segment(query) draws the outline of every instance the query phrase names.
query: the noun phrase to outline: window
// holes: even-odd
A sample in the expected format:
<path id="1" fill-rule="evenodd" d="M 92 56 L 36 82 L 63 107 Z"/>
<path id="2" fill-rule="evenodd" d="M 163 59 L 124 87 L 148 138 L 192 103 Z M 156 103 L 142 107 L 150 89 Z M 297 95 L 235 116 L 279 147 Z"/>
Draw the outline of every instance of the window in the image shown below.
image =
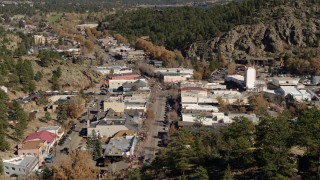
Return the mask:
<path id="1" fill-rule="evenodd" d="M 28 155 L 31 155 L 31 153 L 28 153 Z"/>
<path id="2" fill-rule="evenodd" d="M 35 154 L 34 152 L 34 156 L 37 156 L 36 152 Z"/>
<path id="3" fill-rule="evenodd" d="M 19 170 L 20 171 L 21 171 L 20 167 Z"/>
<path id="4" fill-rule="evenodd" d="M 9 172 L 6 172 L 6 174 L 9 174 Z"/>
<path id="5" fill-rule="evenodd" d="M 15 170 L 14 166 L 13 168 L 12 166 L 12 170 Z"/>
<path id="6" fill-rule="evenodd" d="M 7 169 L 9 169 L 9 167 L 7 166 L 4 167 Z"/>

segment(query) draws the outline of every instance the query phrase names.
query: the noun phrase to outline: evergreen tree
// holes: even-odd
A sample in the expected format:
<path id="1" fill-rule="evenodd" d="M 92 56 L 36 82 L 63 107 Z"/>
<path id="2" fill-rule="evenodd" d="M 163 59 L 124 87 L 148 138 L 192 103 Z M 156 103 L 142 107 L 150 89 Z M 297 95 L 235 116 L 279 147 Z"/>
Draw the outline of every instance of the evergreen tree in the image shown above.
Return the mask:
<path id="1" fill-rule="evenodd" d="M 232 124 L 227 128 L 222 130 L 222 134 L 224 139 L 225 139 L 226 145 L 225 149 L 222 152 L 224 159 L 226 163 L 231 165 L 231 167 L 236 168 L 246 168 L 252 165 L 253 165 L 254 161 L 253 151 L 250 149 L 253 149 L 254 133 L 254 126 L 251 121 L 250 121 L 246 118 L 240 117 L 242 118 L 236 118 Z"/>
<path id="2" fill-rule="evenodd" d="M 4 168 L 3 161 L 4 160 L 0 159 L 0 173 L 2 176 L 4 172 Z"/>
<path id="3" fill-rule="evenodd" d="M 8 97 L 6 93 L 4 91 L 0 90 L 0 125 L 3 130 L 5 130 L 8 126 L 8 109 L 7 105 L 8 101 Z"/>
<path id="4" fill-rule="evenodd" d="M 61 102 L 60 102 L 56 110 L 57 116 L 57 120 L 60 122 L 62 122 L 68 119 L 67 105 L 65 103 Z"/>
<path id="5" fill-rule="evenodd" d="M 296 125 L 295 126 L 294 138 L 296 142 L 295 143 L 301 146 L 308 147 L 308 150 L 305 155 L 308 159 L 308 160 L 311 165 L 311 169 L 316 166 L 316 179 L 320 179 L 320 138 L 320 110 L 319 110 L 315 108 L 311 108 L 313 109 L 308 109 L 301 112 L 299 114 Z"/>
<path id="6" fill-rule="evenodd" d="M 46 112 L 44 117 L 43 118 L 44 121 L 48 121 L 52 120 L 51 116 L 49 112 Z"/>
<path id="7" fill-rule="evenodd" d="M 209 180 L 209 178 L 207 170 L 201 166 L 197 167 L 195 170 L 195 174 L 194 172 L 193 178 L 196 180 Z"/>
<path id="8" fill-rule="evenodd" d="M 46 166 L 43 168 L 42 175 L 42 179 L 45 180 L 53 180 L 53 173 L 52 169 L 51 169 Z"/>
<path id="9" fill-rule="evenodd" d="M 25 131 L 27 128 L 28 115 L 27 114 L 23 109 L 20 104 L 16 101 L 14 101 L 13 104 L 14 119 L 15 119 L 17 123 L 15 127 L 15 134 L 17 139 L 22 139 Z"/>
<path id="10" fill-rule="evenodd" d="M 284 113 L 280 115 L 276 118 L 272 117 L 265 117 L 261 119 L 257 127 L 257 140 L 256 144 L 257 148 L 257 155 L 259 160 L 258 163 L 262 170 L 263 175 L 267 178 L 278 176 L 290 177 L 293 172 L 293 163 L 290 158 L 289 151 L 291 147 L 290 139 L 292 135 L 292 130 L 290 129 L 288 121 L 289 115 Z"/>
<path id="11" fill-rule="evenodd" d="M 34 80 L 38 82 L 42 80 L 43 76 L 41 72 L 39 71 L 35 74 L 34 79 Z"/>
<path id="12" fill-rule="evenodd" d="M 4 129 L 2 128 L 0 128 L 0 149 L 1 151 L 5 151 L 10 149 L 10 145 L 6 138 Z"/>
<path id="13" fill-rule="evenodd" d="M 93 160 L 96 160 L 101 157 L 102 153 L 102 150 L 101 143 L 97 135 L 95 134 L 97 133 L 93 133 L 92 137 L 89 138 L 87 144 L 88 149 L 90 149 L 92 157 L 93 157 Z"/>
<path id="14" fill-rule="evenodd" d="M 224 172 L 223 180 L 234 180 L 234 179 L 229 163 L 227 167 L 227 168 Z"/>

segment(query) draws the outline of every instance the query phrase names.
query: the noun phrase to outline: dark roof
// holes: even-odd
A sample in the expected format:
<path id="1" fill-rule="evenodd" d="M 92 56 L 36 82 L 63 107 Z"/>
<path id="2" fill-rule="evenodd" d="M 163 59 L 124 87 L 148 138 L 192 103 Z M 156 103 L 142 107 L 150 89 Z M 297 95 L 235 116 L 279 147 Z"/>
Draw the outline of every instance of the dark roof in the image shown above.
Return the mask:
<path id="1" fill-rule="evenodd" d="M 123 84 L 123 88 L 132 88 L 133 86 L 137 86 L 138 88 L 142 87 L 146 87 L 147 85 L 145 82 L 139 79 L 140 80 L 138 80 L 133 83 L 127 82 Z"/>

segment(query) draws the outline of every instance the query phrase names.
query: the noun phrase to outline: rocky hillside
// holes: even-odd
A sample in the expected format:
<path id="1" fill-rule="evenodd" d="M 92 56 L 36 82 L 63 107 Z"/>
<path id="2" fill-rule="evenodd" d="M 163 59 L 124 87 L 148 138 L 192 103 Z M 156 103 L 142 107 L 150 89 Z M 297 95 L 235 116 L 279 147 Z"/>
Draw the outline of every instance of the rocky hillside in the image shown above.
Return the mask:
<path id="1" fill-rule="evenodd" d="M 188 54 L 190 57 L 194 56 L 198 56 L 202 57 L 208 54 L 215 56 L 220 52 L 229 57 L 236 57 L 240 55 L 262 56 L 279 55 L 284 53 L 290 55 L 298 55 L 299 53 L 308 49 L 318 50 L 319 46 L 320 31 L 319 8 L 319 4 L 308 0 L 293 2 L 293 1 L 280 6 L 269 9 L 267 8 L 257 13 L 253 19 L 253 24 L 240 25 L 233 28 L 229 31 L 208 41 L 197 42 L 191 45 Z"/>
<path id="2" fill-rule="evenodd" d="M 44 74 L 43 79 L 39 82 L 37 84 L 37 89 L 40 90 L 50 90 L 51 88 L 51 84 L 49 80 L 52 76 L 52 71 L 53 71 L 58 67 L 62 68 L 61 69 L 61 76 L 59 79 L 59 83 L 61 86 L 61 90 L 76 90 L 85 89 L 100 83 L 103 78 L 102 75 L 90 70 L 86 67 L 71 63 L 66 63 L 63 65 L 55 65 L 45 68 L 39 66 L 36 62 L 32 62 L 33 66 L 35 72 L 40 71 Z"/>

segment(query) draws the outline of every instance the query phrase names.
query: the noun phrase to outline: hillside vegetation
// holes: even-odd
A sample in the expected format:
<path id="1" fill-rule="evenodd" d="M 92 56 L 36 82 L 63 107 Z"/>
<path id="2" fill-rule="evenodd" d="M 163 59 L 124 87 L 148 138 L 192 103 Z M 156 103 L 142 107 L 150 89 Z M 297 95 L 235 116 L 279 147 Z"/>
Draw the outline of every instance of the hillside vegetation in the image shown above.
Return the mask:
<path id="1" fill-rule="evenodd" d="M 216 5 L 207 9 L 190 7 L 166 9 L 157 10 L 151 9 L 140 9 L 107 17 L 106 20 L 110 29 L 121 33 L 131 39 L 148 35 L 153 43 L 164 46 L 172 50 L 177 49 L 181 50 L 186 57 L 199 56 L 205 60 L 209 60 L 221 53 L 229 56 L 241 54 L 257 55 L 261 56 L 274 53 L 279 54 L 288 50 L 291 51 L 297 48 L 317 48 L 319 45 L 319 22 L 318 24 L 319 14 L 318 10 L 320 5 L 318 0 L 281 0 L 277 1 L 271 0 L 244 0 L 246 1 L 234 2 L 222 5 Z"/>

